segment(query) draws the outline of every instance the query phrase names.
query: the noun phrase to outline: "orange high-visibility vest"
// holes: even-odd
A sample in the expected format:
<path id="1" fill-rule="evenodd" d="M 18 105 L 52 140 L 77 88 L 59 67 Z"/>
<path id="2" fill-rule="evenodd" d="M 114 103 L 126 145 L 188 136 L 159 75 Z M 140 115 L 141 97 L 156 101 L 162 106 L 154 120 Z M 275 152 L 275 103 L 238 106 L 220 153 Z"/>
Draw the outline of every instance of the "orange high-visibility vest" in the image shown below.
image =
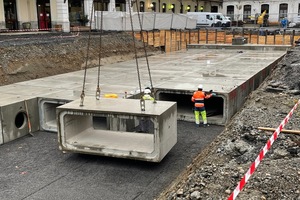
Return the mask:
<path id="1" fill-rule="evenodd" d="M 211 97 L 213 95 L 211 94 L 205 94 L 205 92 L 201 91 L 195 91 L 193 95 L 191 100 L 195 103 L 194 106 L 196 107 L 200 107 L 198 108 L 204 107 L 204 99 L 207 99 Z"/>

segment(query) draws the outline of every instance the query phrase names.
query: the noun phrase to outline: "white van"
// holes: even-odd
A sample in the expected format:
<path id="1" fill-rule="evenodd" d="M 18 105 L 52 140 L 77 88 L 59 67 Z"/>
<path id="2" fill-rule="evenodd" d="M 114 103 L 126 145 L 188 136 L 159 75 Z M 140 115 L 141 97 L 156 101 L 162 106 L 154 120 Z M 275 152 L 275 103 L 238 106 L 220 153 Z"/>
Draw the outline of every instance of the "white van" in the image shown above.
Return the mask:
<path id="1" fill-rule="evenodd" d="M 187 12 L 187 16 L 193 19 L 196 19 L 197 21 L 197 28 L 208 26 L 211 27 L 229 27 L 231 24 L 231 20 L 230 20 L 227 18 L 221 13 L 203 12 Z"/>

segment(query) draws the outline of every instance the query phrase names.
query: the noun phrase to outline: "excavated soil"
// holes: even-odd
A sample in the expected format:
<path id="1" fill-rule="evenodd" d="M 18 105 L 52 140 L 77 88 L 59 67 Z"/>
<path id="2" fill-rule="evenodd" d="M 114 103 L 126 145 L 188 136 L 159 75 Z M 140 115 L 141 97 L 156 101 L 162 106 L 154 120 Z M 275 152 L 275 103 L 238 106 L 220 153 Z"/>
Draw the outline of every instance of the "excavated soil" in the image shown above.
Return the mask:
<path id="1" fill-rule="evenodd" d="M 178 177 L 157 199 L 195 200 L 200 199 L 227 199 L 256 158 L 274 132 L 258 130 L 258 127 L 264 127 L 277 128 L 300 98 L 300 50 L 296 47 L 287 53 L 281 62 L 277 65 L 272 74 L 258 89 L 250 94 L 243 107 L 226 126 L 225 131 L 218 136 L 213 143 L 197 156 L 185 171 L 181 173 Z M 74 35 L 70 34 L 53 33 L 49 34 L 21 35 L 0 35 L 0 85 L 4 85 L 83 69 L 97 66 L 99 62 L 99 47 L 101 47 L 101 65 L 133 59 L 137 56 L 145 56 L 143 43 L 138 42 L 134 48 L 131 35 L 124 33 L 105 33 L 100 41 L 98 33 L 88 34 L 81 33 Z M 280 133 L 246 185 L 236 198 L 246 200 L 253 199 L 281 199 L 300 200 L 300 134 Z M 300 112 L 298 107 L 284 128 L 291 130 L 300 130 Z M 148 55 L 161 53 L 159 49 L 147 47 Z M 91 50 L 87 56 L 87 49 Z"/>
<path id="2" fill-rule="evenodd" d="M 145 51 L 144 44 L 137 41 L 134 44 L 132 36 L 126 33 L 110 32 L 102 33 L 100 38 L 99 33 L 95 32 L 90 33 L 82 32 L 77 34 L 59 33 L 49 33 L 10 35 L 0 35 L 0 85 L 5 85 L 28 80 L 85 69 L 99 66 L 99 58 L 101 58 L 100 65 L 102 65 L 130 60 L 136 57 L 145 56 Z M 146 50 L 147 56 L 161 52 L 159 49 L 147 45 Z M 101 52 L 98 51 L 101 46 Z"/>

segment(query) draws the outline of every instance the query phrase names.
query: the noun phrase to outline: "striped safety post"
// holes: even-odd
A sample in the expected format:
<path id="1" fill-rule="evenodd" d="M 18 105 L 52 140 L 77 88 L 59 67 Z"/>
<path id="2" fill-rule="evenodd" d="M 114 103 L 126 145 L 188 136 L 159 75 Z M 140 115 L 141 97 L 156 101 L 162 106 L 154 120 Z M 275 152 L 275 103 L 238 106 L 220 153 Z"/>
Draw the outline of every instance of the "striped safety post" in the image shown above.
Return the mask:
<path id="1" fill-rule="evenodd" d="M 264 157 L 268 150 L 269 150 L 273 143 L 277 138 L 279 134 L 284 127 L 287 123 L 291 117 L 294 111 L 297 107 L 300 102 L 300 100 L 298 100 L 298 101 L 294 106 L 292 109 L 274 132 L 264 147 L 260 152 L 258 156 L 255 160 L 251 165 L 249 169 L 239 183 L 228 199 L 229 200 L 234 200 L 245 185 L 249 179 L 250 177 L 254 172 L 261 161 Z"/>

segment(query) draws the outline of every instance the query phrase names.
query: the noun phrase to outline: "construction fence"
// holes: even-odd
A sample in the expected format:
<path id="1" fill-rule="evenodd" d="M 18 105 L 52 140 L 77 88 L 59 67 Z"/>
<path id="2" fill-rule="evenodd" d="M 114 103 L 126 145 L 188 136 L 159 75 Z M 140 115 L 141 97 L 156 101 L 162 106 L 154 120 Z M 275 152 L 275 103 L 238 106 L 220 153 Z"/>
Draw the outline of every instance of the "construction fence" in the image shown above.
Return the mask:
<path id="1" fill-rule="evenodd" d="M 92 28 L 96 30 L 115 31 L 128 31 L 135 30 L 133 31 L 144 30 L 158 30 L 179 29 L 183 30 L 188 29 L 196 29 L 196 19 L 192 19 L 183 14 L 166 13 L 144 12 L 138 12 L 140 13 L 134 12 L 132 13 L 116 11 L 117 12 L 101 11 L 95 11 L 95 16 L 93 22 Z"/>
<path id="2" fill-rule="evenodd" d="M 300 37 L 299 33 L 297 35 L 295 30 L 287 31 L 285 30 L 271 33 L 266 30 L 238 29 L 240 31 L 231 30 L 209 29 L 196 29 L 194 30 L 162 30 L 140 31 L 134 33 L 136 38 L 143 41 L 149 45 L 156 47 L 160 47 L 163 51 L 167 52 L 171 52 L 186 49 L 188 44 L 232 44 L 233 38 L 244 38 L 247 42 L 244 44 L 261 45 L 287 45 L 294 46 L 295 43 Z"/>

